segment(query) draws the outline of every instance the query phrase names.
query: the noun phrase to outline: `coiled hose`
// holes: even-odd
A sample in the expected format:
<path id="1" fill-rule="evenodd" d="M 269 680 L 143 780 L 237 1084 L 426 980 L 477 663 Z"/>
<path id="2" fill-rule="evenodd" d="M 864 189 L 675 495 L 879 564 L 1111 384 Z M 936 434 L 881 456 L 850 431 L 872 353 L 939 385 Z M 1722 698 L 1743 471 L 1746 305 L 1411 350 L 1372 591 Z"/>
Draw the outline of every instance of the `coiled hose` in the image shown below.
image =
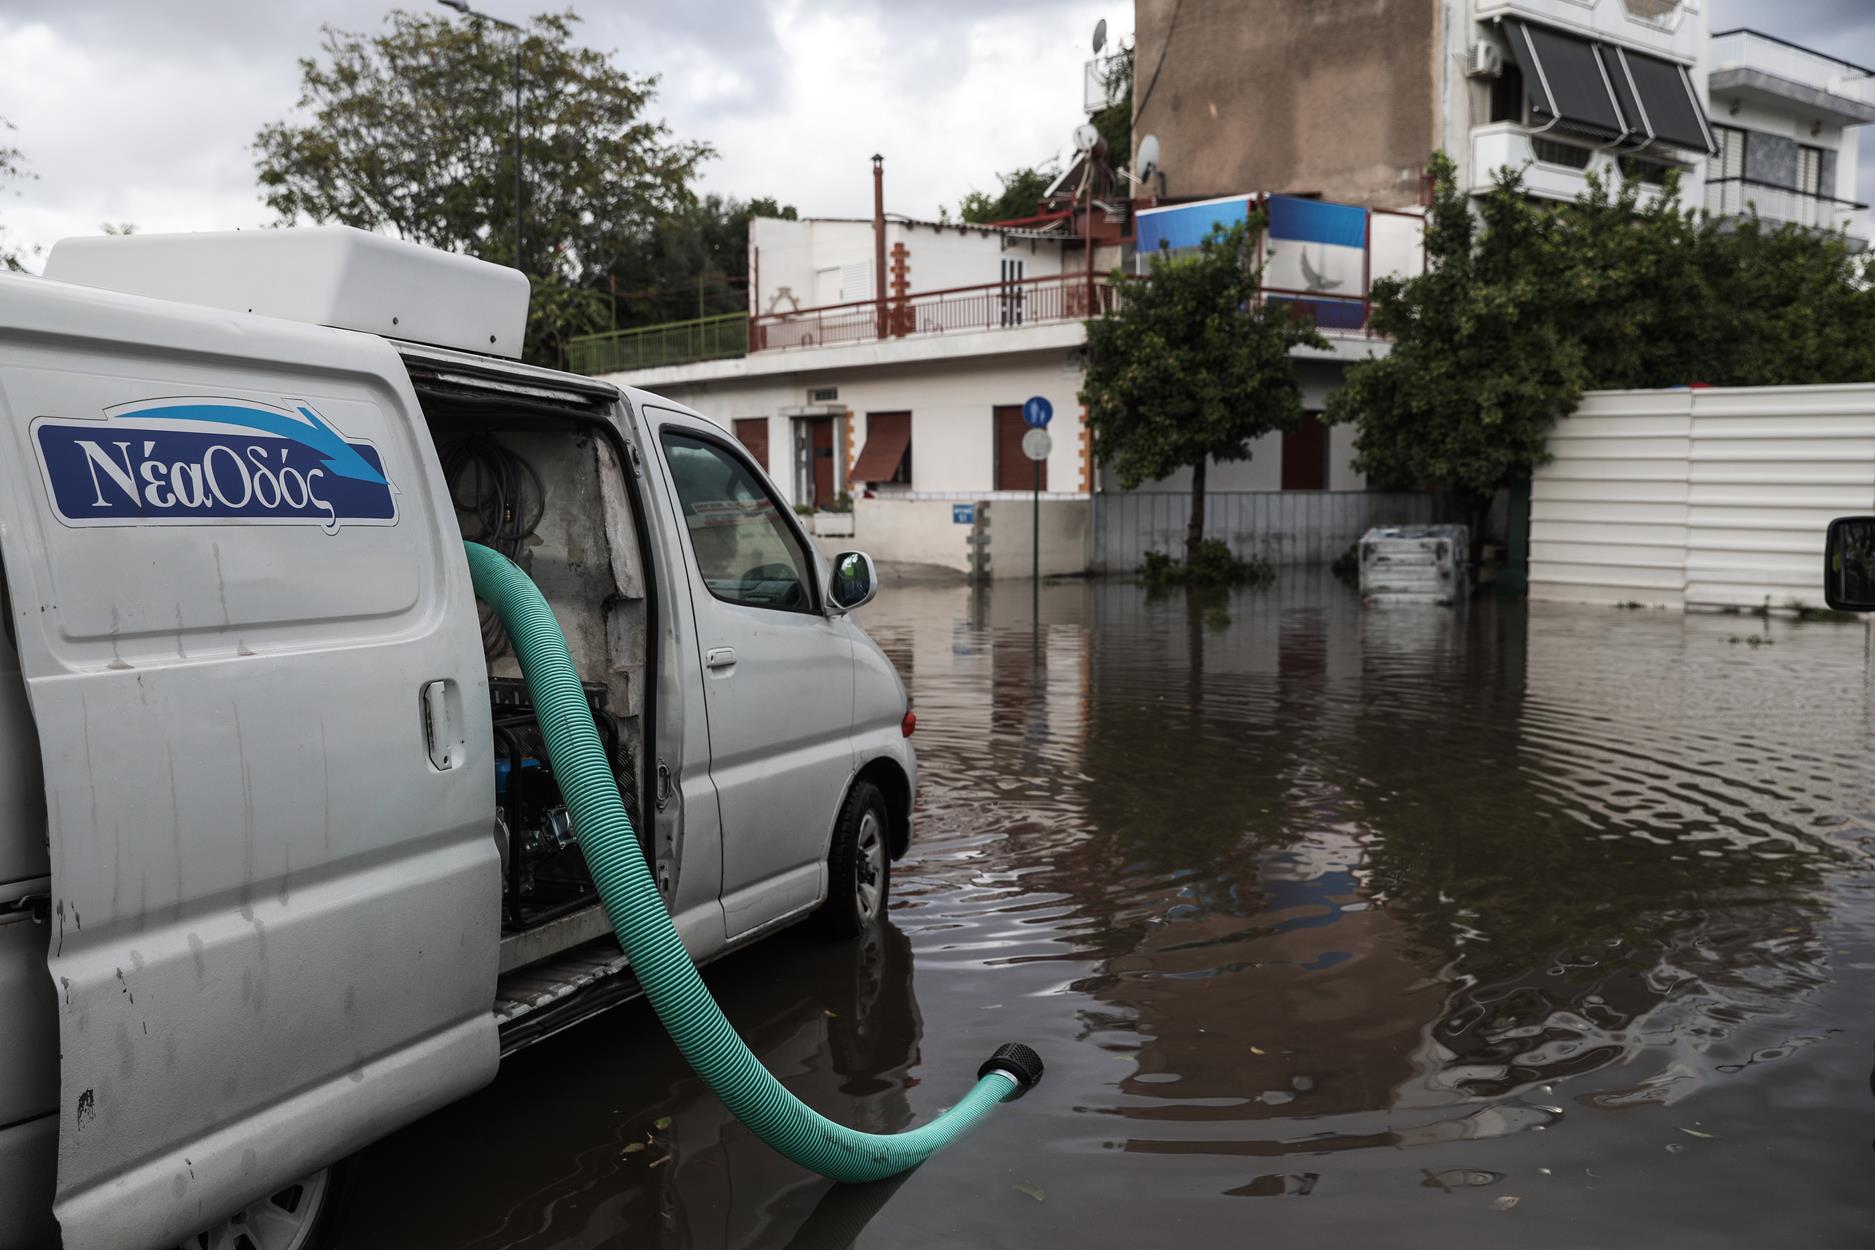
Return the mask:
<path id="1" fill-rule="evenodd" d="M 475 594 L 495 610 L 514 645 L 553 769 L 600 897 L 631 967 L 664 1026 L 691 1067 L 731 1112 L 767 1144 L 801 1165 L 837 1181 L 862 1182 L 894 1175 L 914 1166 L 961 1135 L 998 1104 L 1039 1081 L 1043 1065 L 1033 1051 L 1019 1043 L 1002 1046 L 979 1068 L 977 1084 L 956 1104 L 933 1121 L 900 1134 L 880 1135 L 855 1131 L 823 1117 L 794 1097 L 764 1068 L 737 1035 L 706 988 L 667 913 L 616 788 L 576 670 L 553 612 L 533 582 L 506 557 L 477 543 L 465 543 Z"/>

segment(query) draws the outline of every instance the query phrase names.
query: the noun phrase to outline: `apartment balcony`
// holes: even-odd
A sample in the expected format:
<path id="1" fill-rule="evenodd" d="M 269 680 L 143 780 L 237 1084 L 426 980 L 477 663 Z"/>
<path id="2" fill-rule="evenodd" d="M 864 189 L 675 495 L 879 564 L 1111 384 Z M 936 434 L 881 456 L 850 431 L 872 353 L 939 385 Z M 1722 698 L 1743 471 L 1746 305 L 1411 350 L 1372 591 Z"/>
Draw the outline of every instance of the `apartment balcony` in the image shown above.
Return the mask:
<path id="1" fill-rule="evenodd" d="M 1875 71 L 1747 29 L 1737 29 L 1712 36 L 1708 92 L 1711 97 L 1734 96 L 1787 110 L 1793 103 L 1822 120 L 1848 126 L 1875 122 Z"/>
<path id="2" fill-rule="evenodd" d="M 1848 231 L 1856 225 L 1856 215 L 1868 208 L 1867 204 L 1836 199 L 1741 177 L 1709 177 L 1706 183 L 1705 206 L 1715 217 L 1742 217 L 1753 213 L 1766 222 L 1791 225 L 1822 231 Z M 1851 234 L 1851 242 L 1859 249 L 1866 246 L 1866 240 Z"/>
<path id="3" fill-rule="evenodd" d="M 748 348 L 754 353 L 861 344 L 913 337 L 974 333 L 1086 320 L 1112 308 L 1120 295 L 1105 276 L 1071 273 L 889 297 L 883 307 L 874 299 L 753 317 L 748 328 Z"/>
<path id="4" fill-rule="evenodd" d="M 1616 157 L 1610 153 L 1553 139 L 1511 121 L 1475 127 L 1472 132 L 1470 183 L 1473 194 L 1484 194 L 1492 188 L 1497 171 L 1506 167 L 1522 169 L 1524 188 L 1528 194 L 1543 199 L 1574 200 L 1588 190 L 1587 174 L 1593 170 L 1607 186 L 1617 185 L 1622 175 Z M 1640 203 L 1649 204 L 1659 192 L 1644 183 L 1640 192 Z"/>
<path id="5" fill-rule="evenodd" d="M 568 347 L 568 368 L 589 376 L 744 356 L 749 348 L 749 314 L 740 312 L 571 338 Z"/>

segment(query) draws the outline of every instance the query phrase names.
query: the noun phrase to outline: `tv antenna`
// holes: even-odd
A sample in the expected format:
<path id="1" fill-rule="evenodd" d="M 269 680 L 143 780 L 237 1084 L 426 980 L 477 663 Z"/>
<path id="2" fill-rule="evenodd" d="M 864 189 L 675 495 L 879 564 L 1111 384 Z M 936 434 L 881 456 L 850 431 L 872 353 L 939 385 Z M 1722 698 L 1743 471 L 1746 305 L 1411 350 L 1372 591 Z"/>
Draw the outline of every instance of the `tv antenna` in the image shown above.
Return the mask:
<path id="1" fill-rule="evenodd" d="M 1106 45 L 1107 29 L 1107 21 L 1103 18 L 1098 20 L 1092 36 L 1092 52 L 1098 56 Z"/>

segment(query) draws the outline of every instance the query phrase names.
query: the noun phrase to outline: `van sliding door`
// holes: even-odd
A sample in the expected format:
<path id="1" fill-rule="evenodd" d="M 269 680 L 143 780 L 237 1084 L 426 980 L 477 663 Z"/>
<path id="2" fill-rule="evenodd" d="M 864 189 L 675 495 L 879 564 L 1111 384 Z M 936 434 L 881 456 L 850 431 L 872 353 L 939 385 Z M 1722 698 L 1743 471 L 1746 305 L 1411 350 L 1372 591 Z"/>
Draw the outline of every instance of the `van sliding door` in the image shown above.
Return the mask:
<path id="1" fill-rule="evenodd" d="M 60 1013 L 58 1214 L 66 1248 L 166 1246 L 491 1079 L 498 1059 L 492 1003 L 500 911 L 487 696 L 474 601 L 431 446 L 401 361 L 375 338 L 121 297 L 50 282 L 0 279 L 0 550 L 46 783 L 53 900 L 49 965 Z"/>

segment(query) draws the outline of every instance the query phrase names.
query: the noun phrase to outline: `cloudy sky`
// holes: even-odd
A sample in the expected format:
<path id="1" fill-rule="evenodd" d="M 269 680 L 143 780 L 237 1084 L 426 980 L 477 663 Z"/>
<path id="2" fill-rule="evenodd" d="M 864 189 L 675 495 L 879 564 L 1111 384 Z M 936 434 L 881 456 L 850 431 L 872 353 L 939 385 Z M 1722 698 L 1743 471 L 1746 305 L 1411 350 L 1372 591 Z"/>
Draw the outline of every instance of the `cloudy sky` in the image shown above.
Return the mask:
<path id="1" fill-rule="evenodd" d="M 848 215 L 870 211 L 869 154 L 888 156 L 888 208 L 928 216 L 972 187 L 992 189 L 994 171 L 1042 161 L 1064 150 L 1078 114 L 1082 67 L 1094 21 L 1105 16 L 1117 32 L 1132 28 L 1126 0 L 700 0 L 620 3 L 583 4 L 582 41 L 611 51 L 631 71 L 662 75 L 657 107 L 679 137 L 708 140 L 721 154 L 708 168 L 704 187 L 740 196 L 772 194 L 813 214 Z M 270 218 L 255 191 L 250 143 L 261 124 L 290 114 L 297 94 L 296 58 L 316 49 L 321 23 L 375 30 L 392 0 L 0 0 L 0 109 L 37 178 L 0 204 L 0 227 L 11 246 L 42 246 L 71 233 L 95 233 L 103 222 L 132 222 L 145 231 L 250 227 Z M 1855 0 L 1711 0 L 1713 30 L 1745 24 L 1875 66 L 1875 2 Z M 1861 199 L 1875 199 L 1875 127 L 1866 127 Z M 525 0 L 480 0 L 487 12 L 514 20 L 534 10 Z"/>
<path id="2" fill-rule="evenodd" d="M 770 194 L 817 215 L 871 213 L 870 154 L 887 155 L 889 210 L 929 217 L 973 187 L 993 189 L 995 170 L 1041 162 L 1066 149 L 1080 114 L 1081 73 L 1097 18 L 1130 31 L 1130 3 L 1113 0 L 776 0 L 684 0 L 680 3 L 478 0 L 477 8 L 509 20 L 572 2 L 583 18 L 578 37 L 635 73 L 661 75 L 656 107 L 679 137 L 707 140 L 721 153 L 707 168 L 704 187 L 739 196 Z M 322 23 L 358 30 L 377 30 L 391 0 L 0 0 L 0 113 L 17 127 L 1 144 L 20 147 L 37 179 L 0 203 L 0 225 L 10 246 L 46 245 L 70 233 L 96 233 L 103 222 L 132 222 L 145 231 L 246 227 L 271 219 L 256 192 L 250 143 L 263 123 L 289 115 L 298 96 L 297 58 L 316 50 Z"/>

